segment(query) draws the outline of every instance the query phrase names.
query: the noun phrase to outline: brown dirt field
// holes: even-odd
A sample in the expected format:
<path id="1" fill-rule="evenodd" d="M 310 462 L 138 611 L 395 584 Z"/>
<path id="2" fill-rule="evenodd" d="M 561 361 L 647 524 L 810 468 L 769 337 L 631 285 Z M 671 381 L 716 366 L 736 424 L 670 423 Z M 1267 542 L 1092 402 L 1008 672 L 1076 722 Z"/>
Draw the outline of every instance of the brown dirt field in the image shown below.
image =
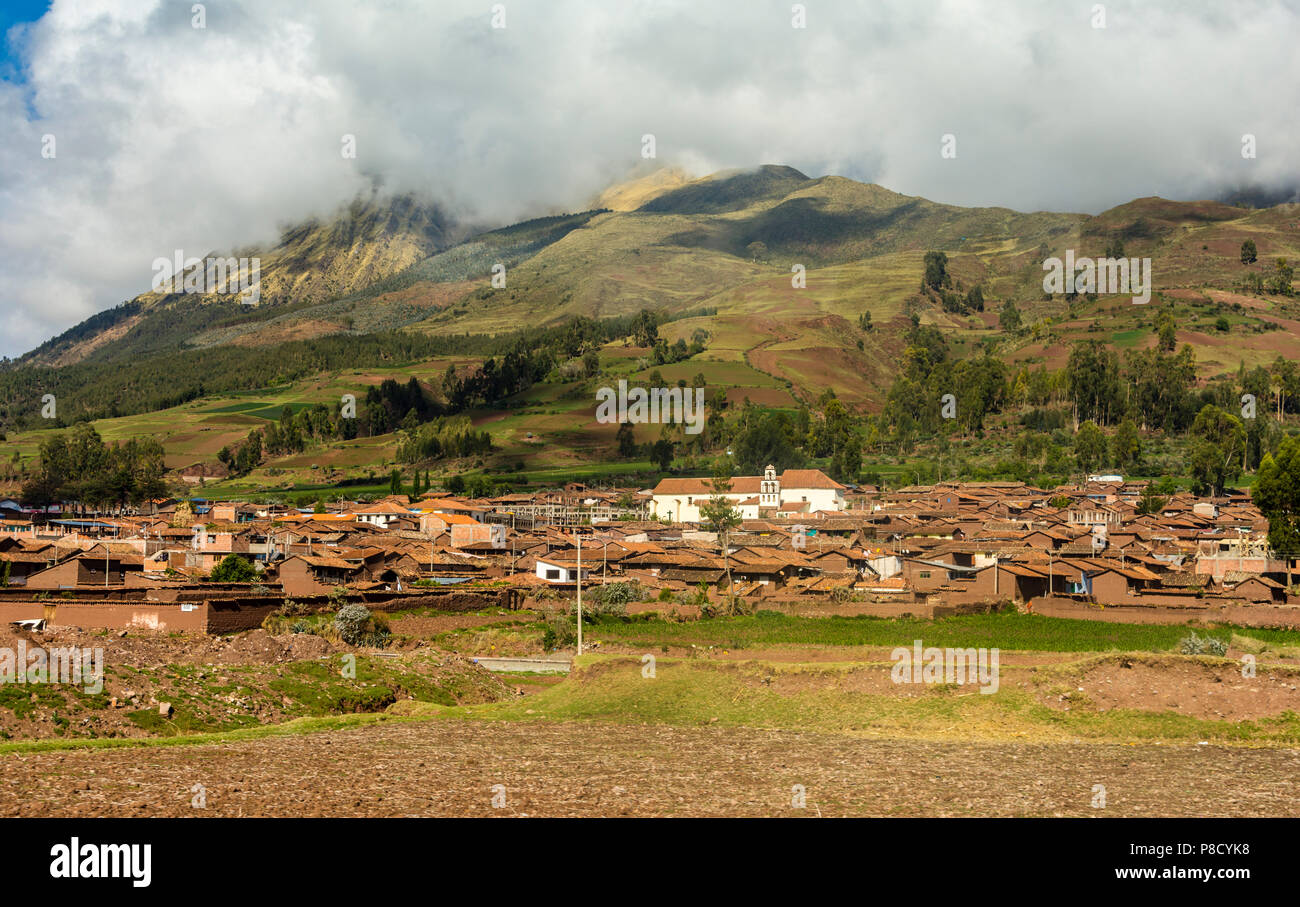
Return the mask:
<path id="1" fill-rule="evenodd" d="M 347 646 L 336 646 L 321 637 L 309 634 L 287 634 L 273 637 L 262 629 L 227 637 L 202 634 L 170 634 L 132 631 L 123 636 L 117 630 L 104 634 L 70 627 L 52 628 L 36 633 L 17 631 L 5 626 L 0 628 L 0 647 L 14 647 L 18 638 L 25 639 L 29 647 L 38 646 L 46 649 L 71 647 L 103 649 L 105 664 L 114 666 L 153 667 L 163 664 L 220 664 L 224 665 L 251 664 L 269 665 L 316 658 L 342 651 L 357 651 Z"/>
<path id="2" fill-rule="evenodd" d="M 349 647 L 307 633 L 272 636 L 261 629 L 229 638 L 154 634 L 103 636 L 74 629 L 10 636 L 0 629 L 0 647 L 15 648 L 20 635 L 30 647 L 103 649 L 103 705 L 80 700 L 77 691 L 95 692 L 75 683 L 15 688 L 20 695 L 30 691 L 32 708 L 17 711 L 11 691 L 0 711 L 0 738 L 6 741 L 56 738 L 115 737 L 136 738 L 158 736 L 158 728 L 143 726 L 131 717 L 140 710 L 156 714 L 160 703 L 168 702 L 188 720 L 202 720 L 201 729 L 210 731 L 252 724 L 274 725 L 311 713 L 294 690 L 305 681 L 293 671 L 295 663 L 319 664 L 340 653 L 372 654 L 375 650 Z M 510 696 L 514 687 L 459 655 L 437 652 L 417 640 L 389 648 L 384 663 L 452 689 L 456 702 L 477 703 Z M 275 686 L 282 678 L 288 681 L 287 693 Z M 397 684 L 398 700 L 410 695 Z M 173 671 L 173 666 L 189 666 L 187 671 Z M 187 723 L 180 729 L 189 731 L 195 725 Z"/>
<path id="3" fill-rule="evenodd" d="M 1069 696 L 1040 695 L 1040 699 L 1050 706 L 1063 707 L 1073 698 L 1075 708 L 1083 701 L 1089 710 L 1132 709 L 1157 710 L 1166 709 L 1197 718 L 1238 721 L 1279 715 L 1288 710 L 1300 711 L 1300 678 L 1294 670 L 1258 671 L 1256 678 L 1244 679 L 1238 666 L 1191 661 L 1154 665 L 1133 661 L 1128 668 L 1112 663 L 1102 664 L 1085 673 Z"/>
<path id="4" fill-rule="evenodd" d="M 305 320 L 279 325 L 264 325 L 256 331 L 243 334 L 229 341 L 233 345 L 247 347 L 266 346 L 296 340 L 311 339 L 343 330 L 343 323 L 318 319 L 303 319 Z"/>
<path id="5" fill-rule="evenodd" d="M 215 745 L 0 755 L 0 816 L 482 816 L 1292 816 L 1300 816 L 1300 751 L 1288 748 L 1233 748 L 1202 746 L 1046 744 L 955 744 L 920 741 L 872 741 L 841 736 L 736 728 L 675 728 L 594 723 L 427 721 L 388 721 L 365 727 Z M 791 808 L 793 785 L 805 786 L 806 809 Z M 1107 807 L 1092 808 L 1094 784 L 1106 787 Z M 206 809 L 191 806 L 196 783 L 206 790 Z M 493 807 L 494 793 L 504 793 L 504 806 Z"/>

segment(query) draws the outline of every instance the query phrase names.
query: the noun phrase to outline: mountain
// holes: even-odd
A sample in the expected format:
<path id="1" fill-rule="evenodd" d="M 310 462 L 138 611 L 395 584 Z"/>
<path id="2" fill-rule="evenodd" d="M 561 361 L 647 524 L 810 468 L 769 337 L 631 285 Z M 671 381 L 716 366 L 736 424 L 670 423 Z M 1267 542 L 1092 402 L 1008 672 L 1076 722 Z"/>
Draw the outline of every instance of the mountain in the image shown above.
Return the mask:
<path id="1" fill-rule="evenodd" d="M 644 308 L 660 313 L 660 336 L 671 342 L 706 337 L 705 350 L 685 361 L 653 367 L 646 351 L 619 339 L 602 347 L 602 373 L 644 381 L 656 370 L 669 383 L 702 377 L 730 399 L 788 408 L 832 390 L 853 410 L 878 411 L 905 360 L 906 337 L 915 322 L 939 328 L 959 358 L 993 347 L 1011 370 L 1063 367 L 1074 342 L 1100 339 L 1125 354 L 1154 345 L 1153 316 L 1162 305 L 1175 309 L 1179 342 L 1194 345 L 1198 377 L 1207 379 L 1288 356 L 1300 331 L 1300 308 L 1292 298 L 1246 290 L 1247 281 L 1269 278 L 1275 259 L 1300 257 L 1300 225 L 1289 206 L 1249 209 L 1212 201 L 1134 200 L 1096 215 L 952 206 L 835 176 L 813 178 L 790 167 L 769 165 L 692 179 L 676 170 L 637 173 L 593 199 L 592 208 L 475 232 L 451 225 L 435 206 L 407 197 L 367 197 L 329 219 L 296 225 L 261 254 L 264 291 L 257 307 L 229 298 L 148 293 L 85 321 L 0 371 L 0 429 L 39 428 L 40 395 L 56 391 L 65 420 L 106 417 L 114 437 L 175 430 L 178 460 L 206 458 L 285 406 L 338 399 L 386 379 L 418 378 L 436 391 L 448 367 L 465 370 L 521 331 L 558 327 L 575 319 L 631 318 Z M 588 390 L 569 363 L 549 382 L 474 417 L 489 425 L 511 463 L 550 458 L 556 471 L 570 468 L 611 444 L 613 431 L 591 421 Z M 1152 304 L 1135 306 L 1128 295 L 1070 298 L 1044 295 L 1042 260 L 1055 255 L 1099 256 L 1118 241 L 1128 257 L 1152 259 Z M 367 440 L 329 454 L 355 466 L 393 461 L 395 442 Z M 944 294 L 921 291 L 926 252 L 944 251 L 951 283 Z M 1014 304 L 1025 330 L 1004 332 L 998 316 Z M 984 310 L 963 311 L 964 293 L 982 289 Z M 1258 261 L 1242 265 L 1239 249 L 1247 238 L 1257 243 Z M 228 396 L 274 385 L 276 389 L 246 404 Z M 315 453 L 274 468 L 306 468 L 326 454 Z M 170 407 L 154 421 L 131 414 Z"/>
<path id="2" fill-rule="evenodd" d="M 285 229 L 276 245 L 269 248 L 245 248 L 201 257 L 260 258 L 260 298 L 258 306 L 243 305 L 235 295 L 163 293 L 147 292 L 119 306 L 97 315 L 46 342 L 20 359 L 20 364 L 62 366 L 89 359 L 109 360 L 156 350 L 189 345 L 210 325 L 257 324 L 264 321 L 266 308 L 306 307 L 365 289 L 426 259 L 429 255 L 452 244 L 450 225 L 436 206 L 407 195 L 386 198 L 374 193 L 341 209 L 331 219 L 313 219 Z M 313 334 L 347 329 L 343 323 L 325 323 L 298 331 Z"/>

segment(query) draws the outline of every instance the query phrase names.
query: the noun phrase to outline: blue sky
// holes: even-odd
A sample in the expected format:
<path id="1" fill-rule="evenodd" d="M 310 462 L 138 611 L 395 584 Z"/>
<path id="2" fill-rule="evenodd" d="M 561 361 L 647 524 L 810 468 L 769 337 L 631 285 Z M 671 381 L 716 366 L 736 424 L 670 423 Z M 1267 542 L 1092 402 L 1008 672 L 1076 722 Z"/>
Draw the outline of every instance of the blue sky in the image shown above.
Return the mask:
<path id="1" fill-rule="evenodd" d="M 9 40 L 9 31 L 15 25 L 38 20 L 50 7 L 50 0 L 0 0 L 0 36 L 4 37 L 0 50 L 0 77 L 12 81 L 21 81 L 22 75 L 19 64 Z"/>

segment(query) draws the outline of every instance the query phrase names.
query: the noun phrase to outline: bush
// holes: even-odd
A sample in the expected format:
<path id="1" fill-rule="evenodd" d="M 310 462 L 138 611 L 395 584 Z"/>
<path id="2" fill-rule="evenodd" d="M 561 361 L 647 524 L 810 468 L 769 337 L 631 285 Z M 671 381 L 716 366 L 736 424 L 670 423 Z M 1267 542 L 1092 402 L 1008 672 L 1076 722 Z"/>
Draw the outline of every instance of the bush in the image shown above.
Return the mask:
<path id="1" fill-rule="evenodd" d="M 350 645 L 359 645 L 370 630 L 371 615 L 368 609 L 361 605 L 344 605 L 337 613 L 335 617 L 335 628 L 344 642 Z"/>
<path id="2" fill-rule="evenodd" d="M 1222 641 L 1213 637 L 1200 638 L 1193 630 L 1188 637 L 1183 638 L 1180 642 L 1180 650 L 1182 654 L 1197 655 L 1207 654 L 1217 656 L 1225 656 L 1227 652 L 1227 645 Z"/>
<path id="3" fill-rule="evenodd" d="M 547 618 L 543 628 L 542 645 L 544 649 L 548 651 L 558 648 L 564 648 L 576 645 L 577 637 L 577 627 L 576 620 L 568 614 L 556 614 Z"/>
<path id="4" fill-rule="evenodd" d="M 583 598 L 583 619 L 587 622 L 596 622 L 602 619 L 612 617 L 627 617 L 627 603 L 643 601 L 647 592 L 639 582 L 633 581 L 590 587 Z M 570 614 L 576 615 L 577 605 L 575 600 L 569 607 Z"/>
<path id="5" fill-rule="evenodd" d="M 387 687 L 380 686 L 361 690 L 348 690 L 335 693 L 332 704 L 332 711 L 346 713 L 362 713 L 381 712 L 396 701 L 396 694 Z"/>
<path id="6" fill-rule="evenodd" d="M 612 605 L 624 605 L 645 600 L 647 592 L 640 582 L 634 580 L 629 582 L 621 582 L 591 587 L 589 591 L 592 599 L 603 604 Z"/>
<path id="7" fill-rule="evenodd" d="M 297 602 L 287 597 L 280 606 L 276 609 L 275 614 L 281 617 L 306 615 L 310 613 L 310 606 Z"/>

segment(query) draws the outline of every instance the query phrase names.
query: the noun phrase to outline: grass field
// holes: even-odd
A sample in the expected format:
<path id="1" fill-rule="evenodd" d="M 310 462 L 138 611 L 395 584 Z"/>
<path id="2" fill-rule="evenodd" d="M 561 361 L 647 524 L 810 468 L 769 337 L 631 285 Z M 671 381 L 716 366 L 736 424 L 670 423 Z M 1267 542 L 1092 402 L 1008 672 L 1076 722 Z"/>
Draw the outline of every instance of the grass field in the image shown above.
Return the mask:
<path id="1" fill-rule="evenodd" d="M 645 675 L 640 657 L 584 656 L 583 667 L 565 681 L 526 699 L 469 707 L 444 707 L 407 703 L 399 713 L 521 721 L 597 721 L 695 726 L 715 724 L 887 737 L 958 740 L 1029 739 L 1041 742 L 1088 740 L 1112 742 L 1212 740 L 1219 743 L 1300 744 L 1300 715 L 1295 710 L 1251 721 L 1208 720 L 1170 710 L 1054 708 L 1041 701 L 1042 687 L 1067 689 L 1076 673 L 1068 666 L 1054 665 L 1050 680 L 1041 668 L 1001 667 L 1001 688 L 991 695 L 953 685 L 931 685 L 911 695 L 901 695 L 888 681 L 889 662 L 874 666 L 785 664 L 761 661 L 711 662 L 658 658 L 653 678 Z M 1036 683 L 1020 681 L 1034 673 Z"/>
<path id="2" fill-rule="evenodd" d="M 768 611 L 754 615 L 681 622 L 663 619 L 604 619 L 587 630 L 588 640 L 653 653 L 669 648 L 679 651 L 688 647 L 736 650 L 761 658 L 765 649 L 804 650 L 833 647 L 886 647 L 911 646 L 919 638 L 926 646 L 1000 648 L 1004 650 L 1061 653 L 1130 651 L 1171 652 L 1193 629 L 1201 635 L 1216 635 L 1226 642 L 1235 635 L 1252 638 L 1272 646 L 1300 646 L 1300 631 L 1231 627 L 1194 627 L 1174 625 L 1147 625 L 1055 618 L 1013 612 L 949 617 L 936 620 L 864 617 L 799 617 Z M 457 647 L 454 636 L 439 639 L 440 644 Z"/>

